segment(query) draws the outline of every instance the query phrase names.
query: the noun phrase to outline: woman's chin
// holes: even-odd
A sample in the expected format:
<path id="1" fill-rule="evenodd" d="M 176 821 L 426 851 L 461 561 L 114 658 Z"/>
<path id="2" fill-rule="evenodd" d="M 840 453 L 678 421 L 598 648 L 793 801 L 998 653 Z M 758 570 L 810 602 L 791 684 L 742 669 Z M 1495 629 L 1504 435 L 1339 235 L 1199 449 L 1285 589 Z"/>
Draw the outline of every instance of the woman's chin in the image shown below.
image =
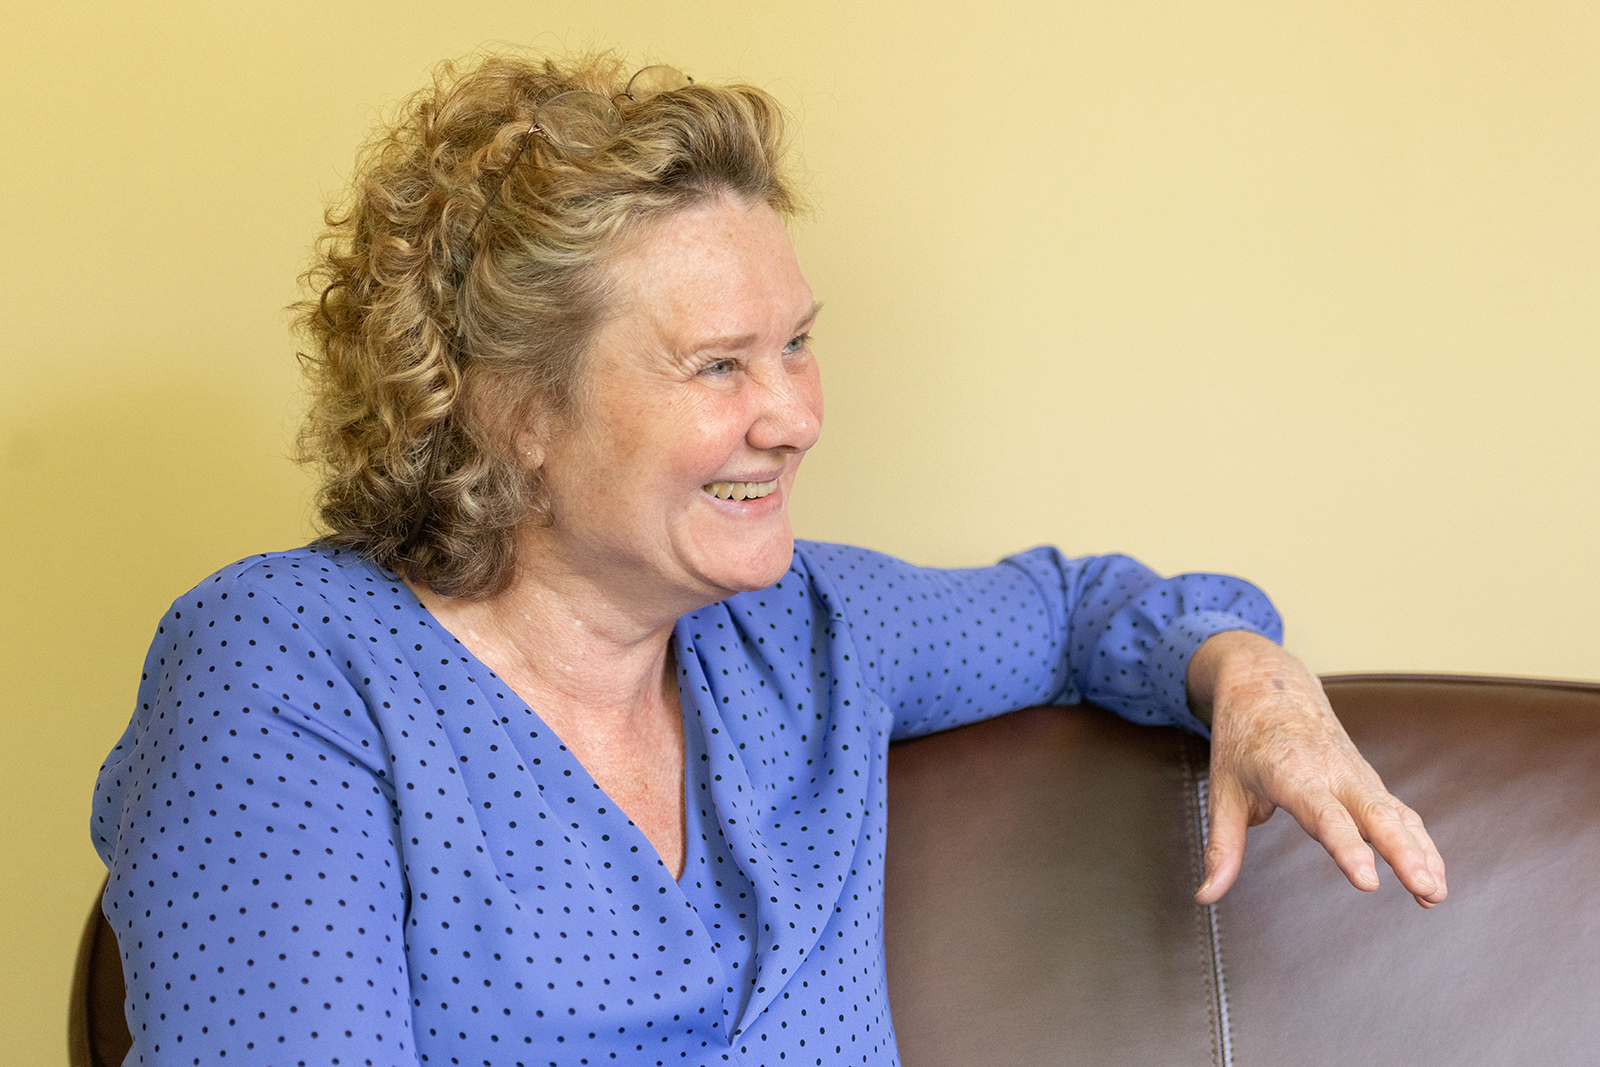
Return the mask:
<path id="1" fill-rule="evenodd" d="M 783 538 L 742 553 L 731 553 L 722 557 L 721 566 L 708 570 L 707 576 L 713 585 L 730 593 L 749 592 L 768 588 L 780 580 L 789 569 L 793 555 L 793 538 L 786 530 Z"/>

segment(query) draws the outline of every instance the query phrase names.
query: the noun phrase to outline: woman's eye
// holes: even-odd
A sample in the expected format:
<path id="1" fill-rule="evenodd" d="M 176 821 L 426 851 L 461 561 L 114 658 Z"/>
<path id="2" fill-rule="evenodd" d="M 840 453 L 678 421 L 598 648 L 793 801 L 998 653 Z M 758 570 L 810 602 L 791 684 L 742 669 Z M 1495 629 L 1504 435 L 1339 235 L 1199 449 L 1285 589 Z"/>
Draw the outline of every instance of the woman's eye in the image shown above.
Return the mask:
<path id="1" fill-rule="evenodd" d="M 736 367 L 735 361 L 731 359 L 719 359 L 706 364 L 702 369 L 701 373 L 720 375 L 731 373 Z"/>
<path id="2" fill-rule="evenodd" d="M 811 338 L 809 332 L 797 335 L 789 341 L 784 349 L 784 354 L 788 355 L 792 354 L 796 354 L 804 350 L 809 344 Z"/>

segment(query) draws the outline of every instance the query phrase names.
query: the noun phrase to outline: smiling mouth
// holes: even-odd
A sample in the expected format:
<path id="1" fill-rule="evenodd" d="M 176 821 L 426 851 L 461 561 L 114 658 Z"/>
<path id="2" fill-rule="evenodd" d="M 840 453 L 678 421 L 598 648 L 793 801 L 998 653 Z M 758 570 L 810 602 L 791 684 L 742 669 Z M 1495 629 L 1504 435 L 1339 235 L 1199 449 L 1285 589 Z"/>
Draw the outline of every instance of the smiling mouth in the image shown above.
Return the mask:
<path id="1" fill-rule="evenodd" d="M 739 501 L 763 498 L 776 490 L 779 482 L 775 479 L 767 482 L 714 482 L 703 485 L 704 491 L 718 498 Z"/>

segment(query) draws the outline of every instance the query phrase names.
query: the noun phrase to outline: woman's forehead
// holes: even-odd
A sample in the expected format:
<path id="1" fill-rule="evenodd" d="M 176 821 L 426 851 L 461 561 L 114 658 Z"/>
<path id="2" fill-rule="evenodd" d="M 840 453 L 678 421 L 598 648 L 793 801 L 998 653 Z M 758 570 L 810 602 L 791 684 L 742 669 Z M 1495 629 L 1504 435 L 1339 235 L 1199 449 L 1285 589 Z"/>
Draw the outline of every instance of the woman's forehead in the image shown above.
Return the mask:
<path id="1" fill-rule="evenodd" d="M 815 301 L 796 260 L 792 240 L 778 215 L 766 204 L 749 205 L 727 196 L 678 212 L 651 224 L 612 262 L 613 285 L 618 319 L 633 319 L 632 327 L 650 326 L 678 336 L 679 341 L 726 347 L 743 340 L 746 344 L 768 333 L 783 333 L 815 316 Z"/>

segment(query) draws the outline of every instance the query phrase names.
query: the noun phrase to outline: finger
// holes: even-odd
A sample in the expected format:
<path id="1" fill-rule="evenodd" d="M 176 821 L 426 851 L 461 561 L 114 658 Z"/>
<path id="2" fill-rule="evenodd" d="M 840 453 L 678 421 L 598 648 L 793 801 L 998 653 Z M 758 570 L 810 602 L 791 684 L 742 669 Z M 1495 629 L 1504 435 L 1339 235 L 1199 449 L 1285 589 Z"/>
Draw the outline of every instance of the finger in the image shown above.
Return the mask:
<path id="1" fill-rule="evenodd" d="M 1421 817 L 1408 807 L 1402 806 L 1402 820 L 1419 834 L 1422 840 L 1428 868 L 1438 891 L 1424 907 L 1442 901 L 1448 894 L 1446 867 L 1443 858 L 1423 823 Z"/>
<path id="2" fill-rule="evenodd" d="M 1404 887 L 1426 908 L 1442 901 L 1447 894 L 1443 862 L 1421 819 L 1411 810 L 1385 794 L 1381 800 L 1371 801 L 1354 809 L 1360 813 L 1363 833 L 1394 871 Z"/>
<path id="3" fill-rule="evenodd" d="M 1425 908 L 1443 901 L 1448 895 L 1448 888 L 1446 866 L 1442 857 L 1434 846 L 1430 835 L 1429 842 L 1429 868 L 1438 891 L 1425 902 L 1419 900 Z"/>
<path id="4" fill-rule="evenodd" d="M 1376 890 L 1379 884 L 1373 852 L 1366 844 L 1361 833 L 1346 807 L 1330 793 L 1307 816 L 1296 810 L 1290 811 L 1305 832 L 1321 844 L 1354 887 L 1368 892 Z"/>
<path id="5" fill-rule="evenodd" d="M 1198 904 L 1207 905 L 1214 903 L 1228 891 L 1239 873 L 1245 849 L 1251 806 L 1242 789 L 1233 778 L 1219 779 L 1214 778 L 1209 804 L 1207 842 L 1204 855 L 1204 877 L 1195 897 Z"/>

